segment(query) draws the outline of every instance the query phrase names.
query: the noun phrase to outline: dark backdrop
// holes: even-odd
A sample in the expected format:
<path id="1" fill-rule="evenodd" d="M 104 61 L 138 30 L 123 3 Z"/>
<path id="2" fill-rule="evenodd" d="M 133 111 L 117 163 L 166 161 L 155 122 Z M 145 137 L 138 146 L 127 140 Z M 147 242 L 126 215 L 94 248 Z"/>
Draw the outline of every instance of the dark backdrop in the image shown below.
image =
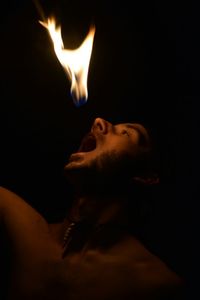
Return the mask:
<path id="1" fill-rule="evenodd" d="M 88 79 L 89 98 L 87 104 L 79 108 L 75 108 L 69 93 L 70 86 L 61 67 L 56 58 L 47 32 L 38 22 L 39 16 L 32 1 L 8 1 L 2 6 L 1 37 L 1 100 L 0 117 L 1 127 L 0 168 L 1 184 L 19 194 L 51 221 L 62 219 L 69 202 L 70 190 L 64 178 L 63 167 L 71 151 L 75 150 L 83 134 L 88 131 L 95 117 L 100 116 L 112 122 L 135 121 L 141 122 L 152 129 L 159 143 L 162 156 L 163 175 L 161 197 L 154 202 L 154 221 L 146 229 L 146 234 L 149 245 L 191 283 L 190 299 L 195 288 L 197 261 L 197 189 L 198 183 L 195 176 L 195 169 L 197 165 L 198 115 L 197 105 L 199 97 L 199 28 L 197 10 L 191 5 L 186 7 L 171 5 L 165 1 L 120 1 L 105 1 L 90 3 L 86 1 L 40 1 L 47 16 L 53 12 L 62 25 L 63 36 L 66 47 L 77 47 L 86 35 L 91 21 L 96 24 L 96 32 Z"/>

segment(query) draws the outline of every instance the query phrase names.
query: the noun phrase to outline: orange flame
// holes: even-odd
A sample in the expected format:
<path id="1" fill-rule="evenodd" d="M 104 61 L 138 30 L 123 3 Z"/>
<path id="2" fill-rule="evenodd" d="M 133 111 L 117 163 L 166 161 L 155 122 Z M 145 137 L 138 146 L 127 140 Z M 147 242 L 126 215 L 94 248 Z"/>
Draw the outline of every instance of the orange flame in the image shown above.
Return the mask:
<path id="1" fill-rule="evenodd" d="M 39 23 L 47 29 L 49 33 L 52 40 L 54 46 L 54 50 L 59 61 L 63 67 L 68 77 L 71 82 L 71 92 L 74 103 L 76 106 L 80 106 L 86 102 L 88 97 L 87 82 L 89 65 L 92 51 L 93 43 L 95 32 L 95 26 L 91 26 L 91 27 L 85 39 L 82 43 L 77 49 L 71 50 L 65 49 L 64 46 L 61 34 L 61 27 L 59 26 L 56 27 L 56 23 L 54 18 L 48 18 L 46 22 L 39 21 Z"/>

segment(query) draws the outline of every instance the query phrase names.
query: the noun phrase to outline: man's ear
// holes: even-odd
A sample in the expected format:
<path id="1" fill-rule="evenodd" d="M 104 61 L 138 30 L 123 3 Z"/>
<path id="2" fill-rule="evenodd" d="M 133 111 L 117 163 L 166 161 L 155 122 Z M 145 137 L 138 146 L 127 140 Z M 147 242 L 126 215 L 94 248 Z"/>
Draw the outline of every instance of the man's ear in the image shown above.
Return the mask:
<path id="1" fill-rule="evenodd" d="M 155 185 L 159 184 L 160 180 L 158 174 L 154 173 L 149 174 L 145 175 L 137 176 L 132 177 L 132 181 L 137 184 L 139 185 L 143 185 L 148 186 Z"/>

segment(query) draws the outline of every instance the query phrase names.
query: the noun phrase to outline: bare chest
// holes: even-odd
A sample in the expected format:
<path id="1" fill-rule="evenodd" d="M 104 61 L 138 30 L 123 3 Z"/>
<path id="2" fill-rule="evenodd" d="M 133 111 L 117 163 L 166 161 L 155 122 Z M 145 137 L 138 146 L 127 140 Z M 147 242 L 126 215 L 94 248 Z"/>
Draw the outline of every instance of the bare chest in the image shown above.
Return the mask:
<path id="1" fill-rule="evenodd" d="M 108 254 L 103 253 L 103 254 L 96 251 L 88 251 L 84 257 L 80 257 L 79 255 L 72 255 L 71 257 L 67 257 L 63 265 L 64 270 L 60 273 L 65 282 L 69 287 L 69 299 L 77 300 L 82 299 L 123 299 L 129 299 L 129 295 L 133 287 L 133 278 L 135 275 L 133 270 L 130 266 L 130 261 L 128 264 L 128 259 L 124 257 L 115 256 Z M 131 282 L 129 278 L 129 276 L 131 276 Z"/>
<path id="2" fill-rule="evenodd" d="M 20 298 L 16 298 L 16 292 L 14 299 L 32 299 L 59 300 L 63 299 L 70 300 L 80 300 L 84 299 L 91 300 L 116 300 L 127 299 L 136 300 L 151 299 L 150 292 L 146 295 L 144 291 L 148 290 L 152 290 L 152 287 L 157 285 L 156 280 L 153 280 L 152 275 L 145 263 L 137 259 L 135 260 L 124 250 L 119 246 L 113 251 L 102 252 L 95 250 L 88 250 L 84 255 L 80 253 L 67 255 L 64 259 L 59 259 L 54 261 L 44 262 L 34 266 L 28 267 L 29 271 L 28 278 L 24 277 L 24 281 L 21 282 L 21 292 Z"/>

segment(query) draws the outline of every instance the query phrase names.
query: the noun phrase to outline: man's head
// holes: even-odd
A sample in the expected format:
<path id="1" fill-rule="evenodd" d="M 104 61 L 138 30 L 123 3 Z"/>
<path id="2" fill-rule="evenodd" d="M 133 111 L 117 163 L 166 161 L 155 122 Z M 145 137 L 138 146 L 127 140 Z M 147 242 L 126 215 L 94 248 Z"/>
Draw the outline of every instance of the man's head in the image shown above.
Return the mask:
<path id="1" fill-rule="evenodd" d="M 83 139 L 77 152 L 71 155 L 68 163 L 65 167 L 66 174 L 70 181 L 77 186 L 82 185 L 105 188 L 103 187 L 114 186 L 117 190 L 120 184 L 122 185 L 132 178 L 144 178 L 149 172 L 149 164 L 152 151 L 152 146 L 149 134 L 146 128 L 140 124 L 134 123 L 123 123 L 114 125 L 111 123 L 101 118 L 96 118 L 91 128 L 91 130 Z"/>

